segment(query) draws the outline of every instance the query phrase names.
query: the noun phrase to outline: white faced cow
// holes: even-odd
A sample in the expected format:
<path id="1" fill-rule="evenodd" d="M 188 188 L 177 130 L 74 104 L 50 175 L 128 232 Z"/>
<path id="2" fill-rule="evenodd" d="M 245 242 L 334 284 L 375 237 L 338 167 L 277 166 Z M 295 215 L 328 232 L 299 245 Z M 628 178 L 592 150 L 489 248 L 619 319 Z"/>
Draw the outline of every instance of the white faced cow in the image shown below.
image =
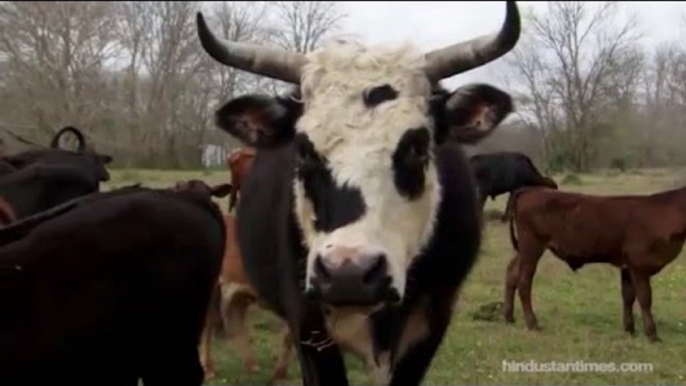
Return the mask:
<path id="1" fill-rule="evenodd" d="M 395 385 L 416 385 L 421 382 L 449 324 L 457 292 L 474 263 L 480 247 L 480 215 L 471 171 L 459 143 L 476 143 L 492 132 L 512 110 L 511 96 L 489 85 L 470 84 L 448 93 L 438 85 L 440 80 L 493 61 L 512 49 L 521 35 L 519 15 L 515 2 L 507 2 L 507 16 L 500 32 L 425 54 L 409 46 L 368 48 L 354 43 L 338 41 L 307 55 L 217 39 L 198 13 L 198 33 L 204 49 L 214 60 L 235 68 L 293 83 L 299 87 L 289 96 L 246 95 L 227 102 L 216 114 L 217 125 L 246 144 L 258 148 L 253 167 L 246 179 L 237 212 L 238 241 L 247 274 L 261 297 L 288 322 L 296 343 L 305 385 L 348 385 L 340 347 L 347 348 L 367 358 L 377 382 Z"/>

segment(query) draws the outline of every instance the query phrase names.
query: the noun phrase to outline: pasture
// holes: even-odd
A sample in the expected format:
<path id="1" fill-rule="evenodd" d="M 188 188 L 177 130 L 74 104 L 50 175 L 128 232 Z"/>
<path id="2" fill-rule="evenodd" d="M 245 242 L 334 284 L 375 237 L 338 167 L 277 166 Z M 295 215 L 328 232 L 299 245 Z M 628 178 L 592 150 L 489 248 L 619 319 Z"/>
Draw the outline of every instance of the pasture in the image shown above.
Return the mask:
<path id="1" fill-rule="evenodd" d="M 499 308 L 488 306 L 502 301 L 505 269 L 513 254 L 510 244 L 507 225 L 497 219 L 505 205 L 507 194 L 494 201 L 488 201 L 485 215 L 487 219 L 481 255 L 476 267 L 464 286 L 448 336 L 435 358 L 424 383 L 428 385 L 491 384 L 533 385 L 546 384 L 633 384 L 686 384 L 686 252 L 653 278 L 653 311 L 662 343 L 650 344 L 644 335 L 638 303 L 634 306 L 637 334 L 632 338 L 623 332 L 619 270 L 605 265 L 586 266 L 575 273 L 548 252 L 541 259 L 533 285 L 533 306 L 543 330 L 537 333 L 525 330 L 518 296 L 515 305 L 515 325 L 505 325 Z M 254 307 L 249 317 L 250 331 L 262 370 L 255 374 L 244 373 L 239 356 L 229 343 L 217 339 L 213 346 L 218 376 L 207 384 L 213 385 L 247 385 L 264 384 L 269 380 L 281 342 L 282 325 L 272 315 Z M 562 189 L 597 194 L 647 194 L 686 185 L 686 169 L 632 170 L 626 173 L 606 172 L 580 175 L 577 182 L 560 175 L 553 176 Z M 549 361 L 599 363 L 650 363 L 653 367 L 652 372 L 560 372 L 556 373 L 508 372 L 503 370 L 503 361 L 528 362 L 532 360 L 541 363 Z M 179 180 L 197 178 L 213 183 L 229 182 L 229 171 L 184 172 L 142 170 L 112 170 L 113 178 L 105 189 L 139 182 L 146 186 L 167 187 Z M 351 384 L 362 385 L 372 384 L 357 359 L 349 358 Z M 289 384 L 300 384 L 295 356 L 290 365 Z M 226 198 L 218 202 L 226 211 Z"/>

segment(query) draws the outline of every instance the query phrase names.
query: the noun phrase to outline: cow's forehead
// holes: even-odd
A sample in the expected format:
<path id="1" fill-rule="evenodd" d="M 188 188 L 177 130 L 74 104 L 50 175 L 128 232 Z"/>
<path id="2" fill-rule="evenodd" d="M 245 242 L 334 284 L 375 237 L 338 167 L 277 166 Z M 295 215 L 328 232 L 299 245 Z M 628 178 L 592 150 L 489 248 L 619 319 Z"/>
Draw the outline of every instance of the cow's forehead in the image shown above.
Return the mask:
<path id="1" fill-rule="evenodd" d="M 305 110 L 297 125 L 297 131 L 305 134 L 318 152 L 328 157 L 332 167 L 336 168 L 336 164 L 347 165 L 354 161 L 350 158 L 364 156 L 370 160 L 375 157 L 374 164 L 381 166 L 390 162 L 390 157 L 403 134 L 409 129 L 430 126 L 429 105 L 431 86 L 422 68 L 424 61 L 423 54 L 408 43 L 393 47 L 366 47 L 352 42 L 336 42 L 310 55 L 308 64 L 304 72 L 302 84 L 302 94 Z M 398 97 L 374 107 L 366 106 L 362 97 L 363 92 L 382 85 L 391 85 L 398 93 Z"/>
<path id="2" fill-rule="evenodd" d="M 356 93 L 369 88 L 389 84 L 400 92 L 409 95 L 413 93 L 426 97 L 430 89 L 429 83 L 423 70 L 425 62 L 424 54 L 410 43 L 404 43 L 396 45 L 366 46 L 359 43 L 346 41 L 335 41 L 308 55 L 308 63 L 303 70 L 302 86 L 305 102 L 313 102 L 326 97 L 347 96 L 348 93 Z"/>

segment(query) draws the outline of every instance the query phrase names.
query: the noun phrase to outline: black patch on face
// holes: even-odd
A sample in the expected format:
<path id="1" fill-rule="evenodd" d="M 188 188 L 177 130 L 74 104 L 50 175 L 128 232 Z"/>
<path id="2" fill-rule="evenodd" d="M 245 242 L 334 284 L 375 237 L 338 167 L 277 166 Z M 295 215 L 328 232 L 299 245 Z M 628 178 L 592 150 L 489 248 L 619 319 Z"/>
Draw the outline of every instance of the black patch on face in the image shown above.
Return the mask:
<path id="1" fill-rule="evenodd" d="M 382 86 L 376 87 L 369 90 L 365 91 L 363 96 L 365 105 L 370 108 L 377 106 L 383 102 L 396 99 L 399 93 L 392 87 L 386 84 Z"/>
<path id="2" fill-rule="evenodd" d="M 429 148 L 430 136 L 429 131 L 425 128 L 420 128 L 407 131 L 400 140 L 396 149 L 392 157 L 393 165 L 394 182 L 401 195 L 411 200 L 419 197 L 424 192 L 425 178 L 425 173 L 429 160 Z"/>
<path id="3" fill-rule="evenodd" d="M 318 232 L 331 232 L 336 229 L 356 221 L 364 215 L 366 209 L 361 192 L 357 188 L 337 186 L 334 181 L 326 159 L 316 152 L 313 145 L 305 134 L 297 134 L 295 139 L 297 151 L 297 168 L 296 172 L 297 178 L 303 182 L 305 194 L 313 204 L 316 218 L 313 225 Z"/>

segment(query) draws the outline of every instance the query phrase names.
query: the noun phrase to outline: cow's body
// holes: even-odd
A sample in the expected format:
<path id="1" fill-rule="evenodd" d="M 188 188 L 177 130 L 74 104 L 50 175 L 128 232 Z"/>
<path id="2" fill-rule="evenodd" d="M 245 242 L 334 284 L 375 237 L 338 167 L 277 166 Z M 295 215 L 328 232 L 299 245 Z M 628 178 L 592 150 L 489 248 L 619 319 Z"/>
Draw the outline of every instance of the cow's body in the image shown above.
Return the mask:
<path id="1" fill-rule="evenodd" d="M 337 41 L 306 55 L 218 40 L 198 14 L 198 34 L 205 49 L 217 62 L 299 85 L 293 93 L 281 96 L 249 95 L 233 99 L 217 110 L 216 125 L 256 150 L 253 165 L 244 182 L 236 214 L 238 242 L 249 280 L 263 301 L 288 323 L 299 356 L 304 385 L 348 385 L 339 344 L 359 355 L 372 367 L 376 384 L 417 385 L 422 381 L 449 325 L 458 290 L 474 264 L 480 245 L 480 217 L 472 172 L 460 143 L 475 143 L 489 135 L 513 109 L 511 97 L 497 88 L 481 84 L 466 85 L 452 92 L 440 88 L 440 80 L 492 61 L 511 50 L 520 36 L 519 13 L 511 0 L 501 32 L 426 53 L 407 45 L 392 48 L 364 46 L 353 42 Z"/>
<path id="2" fill-rule="evenodd" d="M 78 197 L 94 193 L 99 191 L 99 180 L 76 166 L 59 164 L 55 165 L 36 163 L 4 176 L 0 177 L 0 194 L 12 207 L 18 219 L 26 217 L 46 210 L 57 205 Z"/>
<path id="3" fill-rule="evenodd" d="M 94 152 L 88 149 L 84 136 L 78 129 L 69 126 L 58 131 L 51 141 L 50 147 L 43 149 L 25 151 L 17 154 L 5 155 L 0 158 L 0 176 L 7 175 L 24 168 L 38 164 L 45 165 L 54 165 L 71 166 L 77 168 L 94 180 L 99 181 L 108 181 L 110 177 L 105 165 L 109 164 L 113 160 L 110 156 Z M 59 141 L 65 133 L 71 133 L 76 136 L 78 143 L 78 148 L 76 152 L 59 148 Z"/>
<path id="4" fill-rule="evenodd" d="M 488 197 L 493 199 L 502 194 L 511 193 L 520 188 L 539 186 L 554 189 L 559 188 L 554 180 L 541 174 L 528 156 L 515 152 L 498 152 L 487 154 L 480 154 L 470 157 L 470 163 L 477 181 L 482 211 Z M 509 200 L 502 219 L 506 221 L 511 209 L 511 204 Z"/>
<path id="5" fill-rule="evenodd" d="M 0 158 L 0 176 L 3 176 L 14 172 L 17 169 L 10 163 Z"/>
<path id="6" fill-rule="evenodd" d="M 231 173 L 231 184 L 233 188 L 230 196 L 228 208 L 229 212 L 232 212 L 237 204 L 238 196 L 241 190 L 242 182 L 250 171 L 251 170 L 255 155 L 255 149 L 251 148 L 239 148 L 229 154 L 227 158 L 227 164 Z"/>
<path id="7" fill-rule="evenodd" d="M 224 227 L 218 207 L 205 197 L 194 192 L 173 192 L 128 188 L 76 200 L 0 230 L 0 314 L 0 371 L 4 383 L 15 385 L 33 385 L 53 383 L 77 384 L 136 385 L 139 377 L 148 385 L 202 385 L 203 375 L 197 350 L 211 291 L 219 272 L 224 245 Z"/>
<path id="8" fill-rule="evenodd" d="M 537 264 L 546 248 L 576 271 L 586 264 L 597 263 L 611 264 L 621 270 L 621 282 L 624 307 L 624 329 L 633 334 L 634 330 L 632 308 L 636 297 L 641 307 L 646 335 L 652 340 L 658 339 L 651 311 L 651 294 L 650 277 L 658 273 L 679 255 L 686 237 L 686 188 L 643 196 L 598 196 L 558 191 L 542 188 L 524 188 L 514 194 L 511 224 L 512 240 L 517 253 L 508 266 L 505 295 L 505 317 L 508 322 L 513 322 L 514 299 L 515 291 L 519 291 L 527 327 L 531 329 L 538 329 L 538 324 L 531 305 L 531 287 Z"/>

